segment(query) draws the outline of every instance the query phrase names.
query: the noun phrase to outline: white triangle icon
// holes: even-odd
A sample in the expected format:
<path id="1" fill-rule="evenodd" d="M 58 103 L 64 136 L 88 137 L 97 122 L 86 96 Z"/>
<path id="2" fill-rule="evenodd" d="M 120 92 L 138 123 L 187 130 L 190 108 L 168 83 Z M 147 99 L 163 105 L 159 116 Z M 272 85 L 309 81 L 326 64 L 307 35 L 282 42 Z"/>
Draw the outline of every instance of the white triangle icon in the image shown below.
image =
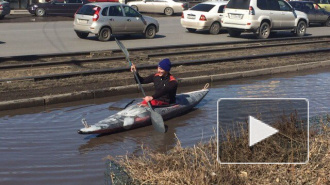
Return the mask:
<path id="1" fill-rule="evenodd" d="M 265 139 L 278 132 L 278 130 L 270 126 L 255 118 L 251 116 L 249 116 L 249 147 L 250 147 L 259 142 Z"/>

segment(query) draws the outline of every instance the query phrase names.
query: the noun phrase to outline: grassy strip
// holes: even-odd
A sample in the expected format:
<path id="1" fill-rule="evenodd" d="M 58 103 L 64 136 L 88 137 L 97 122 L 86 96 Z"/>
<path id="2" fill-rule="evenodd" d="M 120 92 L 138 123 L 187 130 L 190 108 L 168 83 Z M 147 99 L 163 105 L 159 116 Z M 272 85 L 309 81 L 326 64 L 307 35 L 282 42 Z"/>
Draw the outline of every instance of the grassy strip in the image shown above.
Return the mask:
<path id="1" fill-rule="evenodd" d="M 197 184 L 201 185 L 216 184 L 321 184 L 330 184 L 330 134 L 329 119 L 321 122 L 322 131 L 317 134 L 312 134 L 310 140 L 310 152 L 308 164 L 302 165 L 290 165 L 286 164 L 280 165 L 267 165 L 263 164 L 259 165 L 243 165 L 245 164 L 236 165 L 232 164 L 228 165 L 222 165 L 217 162 L 217 143 L 215 138 L 211 138 L 208 143 L 200 143 L 190 148 L 182 148 L 179 139 L 174 149 L 167 153 L 159 153 L 145 149 L 142 156 L 126 155 L 115 160 L 125 169 L 125 173 L 129 174 L 131 180 L 130 184 Z M 234 137 L 230 137 L 226 142 L 230 144 L 230 149 L 228 155 L 236 147 L 240 147 L 246 144 L 246 140 L 242 138 L 235 138 L 235 140 L 230 140 Z M 269 150 L 269 146 L 267 144 L 258 146 L 260 150 Z M 111 178 L 117 175 L 112 173 Z"/>
<path id="2" fill-rule="evenodd" d="M 249 133 L 247 129 L 248 125 L 247 121 L 243 124 L 239 124 L 239 132 L 232 131 L 222 132 L 219 137 L 223 136 L 224 138 L 220 144 L 219 155 L 221 161 L 229 163 L 242 163 L 247 162 L 254 163 L 258 162 L 260 163 L 270 161 L 273 163 L 301 163 L 307 161 L 307 150 L 308 146 L 307 129 L 307 123 L 300 119 L 297 112 L 295 112 L 286 116 L 282 115 L 278 120 L 274 122 L 272 126 L 278 129 L 280 132 L 250 147 L 249 146 Z M 311 132 L 311 136 L 315 134 L 315 132 Z"/>

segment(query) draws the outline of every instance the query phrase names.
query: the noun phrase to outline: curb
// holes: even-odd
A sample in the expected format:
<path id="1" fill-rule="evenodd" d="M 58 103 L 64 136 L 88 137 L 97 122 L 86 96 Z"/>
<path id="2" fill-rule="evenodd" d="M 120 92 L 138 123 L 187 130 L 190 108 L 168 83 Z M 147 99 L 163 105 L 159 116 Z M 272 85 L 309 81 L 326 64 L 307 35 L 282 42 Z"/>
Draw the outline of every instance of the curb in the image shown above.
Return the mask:
<path id="1" fill-rule="evenodd" d="M 23 15 L 30 14 L 28 10 L 11 10 L 10 13 L 10 15 Z"/>
<path id="2" fill-rule="evenodd" d="M 55 95 L 32 98 L 15 100 L 7 101 L 0 102 L 0 111 L 5 110 L 24 108 L 39 106 L 45 106 L 53 104 L 64 103 L 83 100 L 113 96 L 125 94 L 135 93 L 139 93 L 138 85 L 132 85 L 113 87 L 95 90 L 89 91 L 82 91 L 78 92 Z M 325 61 L 315 62 L 276 67 L 237 72 L 223 74 L 203 76 L 183 78 L 177 80 L 180 86 L 186 86 L 198 84 L 202 84 L 207 83 L 239 78 L 252 77 L 273 74 L 298 71 L 315 68 L 330 66 L 330 60 Z M 146 91 L 154 89 L 152 84 L 142 85 Z"/>

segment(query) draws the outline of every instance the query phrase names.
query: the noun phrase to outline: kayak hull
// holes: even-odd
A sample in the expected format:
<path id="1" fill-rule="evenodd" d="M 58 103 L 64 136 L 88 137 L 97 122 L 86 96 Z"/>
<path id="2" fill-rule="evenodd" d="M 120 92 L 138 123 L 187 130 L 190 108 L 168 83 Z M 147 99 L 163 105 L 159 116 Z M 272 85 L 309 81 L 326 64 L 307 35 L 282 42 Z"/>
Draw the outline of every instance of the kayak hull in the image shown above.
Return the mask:
<path id="1" fill-rule="evenodd" d="M 78 132 L 80 134 L 109 134 L 123 131 L 146 126 L 151 125 L 150 112 L 150 107 L 141 106 L 136 104 L 130 106 L 123 110 L 102 120 L 95 124 L 88 126 L 86 123 L 85 128 L 81 128 Z M 209 90 L 207 89 L 185 93 L 176 95 L 176 104 L 167 106 L 154 107 L 154 110 L 162 116 L 164 120 L 167 120 L 178 116 L 184 114 L 188 112 L 194 107 L 205 97 Z"/>

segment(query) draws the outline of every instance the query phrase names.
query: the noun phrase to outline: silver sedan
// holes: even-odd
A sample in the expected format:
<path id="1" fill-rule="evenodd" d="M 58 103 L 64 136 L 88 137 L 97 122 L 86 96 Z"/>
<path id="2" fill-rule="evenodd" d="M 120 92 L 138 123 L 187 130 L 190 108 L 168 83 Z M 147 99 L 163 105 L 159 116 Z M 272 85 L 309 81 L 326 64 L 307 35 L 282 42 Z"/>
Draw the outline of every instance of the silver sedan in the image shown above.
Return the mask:
<path id="1" fill-rule="evenodd" d="M 140 12 L 155 13 L 163 13 L 166 15 L 172 15 L 176 13 L 181 13 L 185 10 L 188 9 L 188 4 L 184 2 L 180 2 L 177 0 L 144 0 L 140 1 L 132 1 L 128 3 L 126 3 L 136 10 Z"/>
<path id="2" fill-rule="evenodd" d="M 142 15 L 131 7 L 124 4 L 119 3 L 105 2 L 101 2 L 97 3 L 89 3 L 84 5 L 79 9 L 75 15 L 74 22 L 74 30 L 79 38 L 87 38 L 90 33 L 96 35 L 100 41 L 107 41 L 111 39 L 112 34 L 144 34 L 146 38 L 150 39 L 155 37 L 156 34 L 159 30 L 159 24 L 157 20 L 151 17 L 145 16 Z"/>

